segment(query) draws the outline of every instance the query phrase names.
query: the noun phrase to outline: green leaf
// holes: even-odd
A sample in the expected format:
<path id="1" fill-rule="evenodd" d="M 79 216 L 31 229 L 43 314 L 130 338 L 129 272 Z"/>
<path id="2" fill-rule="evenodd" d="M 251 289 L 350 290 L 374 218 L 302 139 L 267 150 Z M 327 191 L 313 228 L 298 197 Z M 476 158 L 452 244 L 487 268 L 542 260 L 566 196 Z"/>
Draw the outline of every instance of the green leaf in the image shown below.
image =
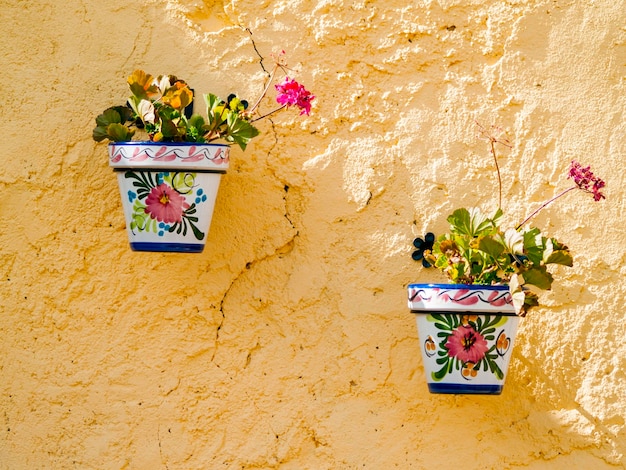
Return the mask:
<path id="1" fill-rule="evenodd" d="M 193 115 L 187 122 L 186 137 L 186 141 L 191 142 L 204 142 L 205 140 L 203 135 L 204 133 L 203 127 L 205 126 L 205 121 L 201 116 L 197 115 Z"/>
<path id="2" fill-rule="evenodd" d="M 168 105 L 163 105 L 158 108 L 158 114 L 161 119 L 173 120 L 177 120 L 181 117 L 181 113 L 176 109 Z"/>
<path id="3" fill-rule="evenodd" d="M 213 94 L 209 93 L 208 94 L 204 94 L 203 97 L 208 109 L 215 109 L 215 107 L 221 103 L 221 104 L 225 103 L 219 97 Z"/>
<path id="4" fill-rule="evenodd" d="M 537 294 L 534 293 L 529 291 L 524 291 L 525 296 L 524 301 L 524 308 L 523 312 L 525 313 L 526 312 L 531 308 L 539 305 L 538 298 Z"/>
<path id="5" fill-rule="evenodd" d="M 573 267 L 573 257 L 569 251 L 558 250 L 560 251 L 553 251 L 550 255 L 545 261 L 546 264 L 557 264 L 564 265 L 569 267 Z"/>
<path id="6" fill-rule="evenodd" d="M 97 142 L 100 142 L 110 137 L 109 136 L 106 127 L 99 126 L 95 128 L 94 127 L 92 134 L 93 140 Z"/>
<path id="7" fill-rule="evenodd" d="M 92 137 L 95 141 L 99 142 L 105 139 L 109 139 L 115 141 L 129 141 L 135 131 L 122 124 L 133 119 L 133 114 L 131 110 L 126 107 L 119 106 L 109 108 L 96 117 L 96 121 L 97 127 L 93 129 Z"/>
<path id="8" fill-rule="evenodd" d="M 525 284 L 530 284 L 535 286 L 543 290 L 549 290 L 551 287 L 553 281 L 553 277 L 547 270 L 545 266 L 535 266 L 521 273 Z"/>
<path id="9" fill-rule="evenodd" d="M 479 239 L 478 247 L 480 250 L 497 259 L 503 252 L 505 248 L 503 244 L 498 241 L 490 236 L 486 236 Z"/>
<path id="10" fill-rule="evenodd" d="M 118 111 L 113 108 L 110 108 L 106 110 L 96 118 L 96 124 L 99 126 L 105 127 L 112 123 L 121 123 L 122 121 L 121 117 Z"/>
<path id="11" fill-rule="evenodd" d="M 207 115 L 209 122 L 209 128 L 215 129 L 225 121 L 224 112 L 225 114 L 225 103 L 220 98 L 215 95 L 211 94 L 205 94 L 204 99 L 207 106 Z"/>
<path id="12" fill-rule="evenodd" d="M 168 119 L 162 119 L 161 124 L 161 133 L 164 139 L 170 139 L 178 137 L 179 133 L 178 129 L 176 125 L 172 120 Z"/>
<path id="13" fill-rule="evenodd" d="M 452 233 L 458 233 L 464 235 L 469 235 L 470 237 L 474 237 L 474 228 L 472 225 L 471 217 L 469 211 L 465 208 L 461 208 L 454 211 L 447 219 L 451 226 Z"/>
<path id="14" fill-rule="evenodd" d="M 134 130 L 130 130 L 127 126 L 117 123 L 111 123 L 106 129 L 108 137 L 113 141 L 119 142 L 124 141 L 129 141 L 134 134 Z"/>
<path id="15" fill-rule="evenodd" d="M 201 115 L 195 114 L 191 116 L 191 117 L 188 121 L 189 126 L 194 127 L 198 129 L 202 129 L 205 124 L 205 120 L 204 119 Z"/>
<path id="16" fill-rule="evenodd" d="M 523 232 L 524 255 L 528 257 L 532 264 L 540 264 L 543 258 L 544 246 L 540 230 L 535 228 L 532 228 Z"/>
<path id="17" fill-rule="evenodd" d="M 132 121 L 134 121 L 136 117 L 135 116 L 132 109 L 131 109 L 127 106 L 116 106 L 111 109 L 113 109 L 118 112 L 121 118 L 122 122 L 122 123 Z"/>
<path id="18" fill-rule="evenodd" d="M 523 234 L 512 228 L 510 228 L 505 231 L 503 239 L 504 239 L 504 243 L 509 253 L 514 254 L 524 254 L 524 238 Z"/>
<path id="19" fill-rule="evenodd" d="M 558 264 L 573 267 L 573 258 L 569 250 L 566 246 L 559 243 L 556 239 L 553 238 L 546 241 L 546 249 L 543 256 L 545 264 Z"/>
<path id="20" fill-rule="evenodd" d="M 259 135 L 259 131 L 247 121 L 241 118 L 237 113 L 229 112 L 227 116 L 228 130 L 228 135 L 227 140 L 237 143 L 243 151 L 245 150 L 248 143 L 251 139 Z"/>
<path id="21" fill-rule="evenodd" d="M 499 207 L 496 212 L 493 217 L 492 216 L 491 222 L 494 227 L 499 227 L 503 216 L 503 212 Z"/>
<path id="22" fill-rule="evenodd" d="M 447 219 L 451 226 L 451 232 L 466 235 L 473 238 L 483 235 L 493 234 L 495 227 L 494 221 L 486 216 L 477 208 L 465 209 L 467 208 L 461 208 L 456 210 Z M 501 216 L 501 212 L 499 209 L 493 219 L 498 220 Z"/>

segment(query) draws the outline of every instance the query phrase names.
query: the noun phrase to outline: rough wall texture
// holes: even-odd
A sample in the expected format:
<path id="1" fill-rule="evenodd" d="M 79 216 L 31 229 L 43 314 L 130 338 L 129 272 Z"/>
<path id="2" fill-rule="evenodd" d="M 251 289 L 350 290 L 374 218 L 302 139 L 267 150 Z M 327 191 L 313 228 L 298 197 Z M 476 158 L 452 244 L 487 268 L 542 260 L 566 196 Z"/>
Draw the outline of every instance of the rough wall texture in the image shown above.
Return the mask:
<path id="1" fill-rule="evenodd" d="M 626 468 L 626 324 L 624 320 L 626 247 L 623 161 L 626 154 L 626 3 L 622 0 L 418 0 L 217 0 L 2 1 L 0 48 L 3 100 L 0 110 L 3 168 L 0 174 L 0 469 L 205 469 L 576 468 Z M 559 270 L 561 282 L 541 299 L 544 306 L 523 319 L 505 390 L 499 397 L 436 396 L 426 391 L 414 319 L 406 309 L 406 284 L 444 279 L 411 261 L 411 241 L 427 231 L 443 232 L 447 213 L 462 204 L 495 208 L 496 179 L 485 141 L 477 140 L 474 120 L 503 126 L 514 145 L 501 156 L 506 214 L 515 222 L 567 184 L 565 170 L 572 157 L 590 164 L 607 182 L 607 200 L 599 204 L 578 193 L 538 216 L 537 224 L 566 241 L 575 254 L 576 268 Z M 207 248 L 202 255 L 132 253 L 128 247 L 115 178 L 106 161 L 106 149 L 89 138 L 96 113 L 126 96 L 125 77 L 135 68 L 184 77 L 197 91 L 251 95 L 261 89 L 264 77 L 259 57 L 284 48 L 297 75 L 317 96 L 313 114 L 306 120 L 284 114 L 262 124 L 263 135 L 245 153 L 235 150 L 230 172 L 223 178 Z"/>

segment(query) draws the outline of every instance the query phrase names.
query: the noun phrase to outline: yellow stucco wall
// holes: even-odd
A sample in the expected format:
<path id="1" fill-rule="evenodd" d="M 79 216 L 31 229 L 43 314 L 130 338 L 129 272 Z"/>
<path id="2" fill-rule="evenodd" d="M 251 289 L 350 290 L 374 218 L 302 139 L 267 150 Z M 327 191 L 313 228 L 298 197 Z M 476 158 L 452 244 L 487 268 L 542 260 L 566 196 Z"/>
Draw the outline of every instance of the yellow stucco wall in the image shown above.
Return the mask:
<path id="1" fill-rule="evenodd" d="M 626 78 L 626 3 L 622 0 L 575 1 L 549 0 L 210 0 L 1 1 L 0 26 L 2 170 L 0 176 L 0 469 L 390 469 L 455 468 L 478 469 L 609 469 L 626 467 L 626 368 L 624 183 Z M 565 171 L 572 157 L 589 164 L 607 181 L 607 200 L 598 204 L 577 192 L 537 217 L 537 224 L 568 243 L 575 255 L 575 268 L 557 270 L 561 280 L 522 323 L 504 393 L 495 397 L 440 396 L 427 394 L 414 319 L 405 306 L 407 283 L 444 280 L 411 260 L 411 241 L 429 230 L 442 233 L 447 213 L 463 204 L 495 209 L 496 175 L 484 141 L 477 140 L 474 120 L 502 125 L 515 146 L 501 156 L 507 215 L 515 222 L 566 184 Z M 129 250 L 115 177 L 107 165 L 106 148 L 90 140 L 96 114 L 126 96 L 125 78 L 134 68 L 182 76 L 199 92 L 254 94 L 265 78 L 254 45 L 263 56 L 284 48 L 297 75 L 317 96 L 311 117 L 282 114 L 260 125 L 263 134 L 244 153 L 234 148 L 231 169 L 222 181 L 207 248 L 202 255 L 135 253 Z"/>

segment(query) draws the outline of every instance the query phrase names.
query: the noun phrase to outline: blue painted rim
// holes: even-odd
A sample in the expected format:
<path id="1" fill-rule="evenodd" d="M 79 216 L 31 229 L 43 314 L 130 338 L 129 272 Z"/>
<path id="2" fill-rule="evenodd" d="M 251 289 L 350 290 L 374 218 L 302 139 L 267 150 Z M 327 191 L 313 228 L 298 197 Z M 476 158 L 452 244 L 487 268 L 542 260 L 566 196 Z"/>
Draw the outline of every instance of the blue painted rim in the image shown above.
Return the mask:
<path id="1" fill-rule="evenodd" d="M 500 385 L 480 385 L 460 384 L 438 383 L 428 383 L 429 392 L 439 394 L 472 394 L 495 395 L 500 395 L 504 386 Z"/>
<path id="2" fill-rule="evenodd" d="M 496 290 L 498 291 L 509 290 L 509 285 L 491 285 L 469 284 L 409 284 L 408 287 L 411 288 L 429 288 L 452 289 L 458 289 L 481 290 Z"/>
<path id="3" fill-rule="evenodd" d="M 515 317 L 518 315 L 514 312 L 505 312 L 500 310 L 488 311 L 462 310 L 464 309 L 450 310 L 437 310 L 433 309 L 419 310 L 410 309 L 410 314 L 423 315 L 429 315 L 433 314 L 442 315 L 457 315 L 466 313 L 480 316 L 491 315 L 489 316 L 498 315 L 510 317 Z"/>
<path id="4" fill-rule="evenodd" d="M 112 146 L 161 146 L 165 145 L 188 146 L 203 146 L 226 147 L 231 147 L 227 144 L 213 143 L 189 142 L 165 142 L 143 141 L 132 141 L 130 142 L 111 142 L 107 145 Z"/>
<path id="5" fill-rule="evenodd" d="M 151 252 L 172 252 L 195 253 L 201 253 L 204 248 L 204 244 L 176 243 L 152 242 L 131 242 L 130 244 L 132 251 Z"/>
<path id="6" fill-rule="evenodd" d="M 205 173 L 214 173 L 227 174 L 227 169 L 199 169 L 195 168 L 189 169 L 182 165 L 181 166 L 153 167 L 147 166 L 143 167 L 139 166 L 129 166 L 131 165 L 123 167 L 112 167 L 113 172 L 128 172 L 128 171 L 136 173 L 162 173 L 167 172 L 178 173 L 182 172 Z"/>

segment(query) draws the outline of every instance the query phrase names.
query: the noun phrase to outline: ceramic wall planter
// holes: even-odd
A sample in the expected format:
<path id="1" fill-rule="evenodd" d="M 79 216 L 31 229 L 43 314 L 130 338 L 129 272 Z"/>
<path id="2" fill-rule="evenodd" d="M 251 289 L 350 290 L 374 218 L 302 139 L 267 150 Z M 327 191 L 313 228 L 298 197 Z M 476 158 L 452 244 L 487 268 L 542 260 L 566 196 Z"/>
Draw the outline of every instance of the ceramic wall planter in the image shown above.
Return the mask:
<path id="1" fill-rule="evenodd" d="M 110 165 L 117 174 L 130 245 L 134 251 L 178 252 L 198 253 L 203 251 L 211 222 L 216 197 L 221 177 L 228 169 L 230 148 L 226 145 L 214 144 L 137 142 L 115 142 L 108 145 Z"/>
<path id="2" fill-rule="evenodd" d="M 473 394 L 501 394 L 513 347 L 519 319 L 515 312 L 508 286 L 459 285 L 455 284 L 410 284 L 408 288 L 408 304 L 411 312 L 416 314 L 418 333 L 429 392 L 434 393 Z"/>

